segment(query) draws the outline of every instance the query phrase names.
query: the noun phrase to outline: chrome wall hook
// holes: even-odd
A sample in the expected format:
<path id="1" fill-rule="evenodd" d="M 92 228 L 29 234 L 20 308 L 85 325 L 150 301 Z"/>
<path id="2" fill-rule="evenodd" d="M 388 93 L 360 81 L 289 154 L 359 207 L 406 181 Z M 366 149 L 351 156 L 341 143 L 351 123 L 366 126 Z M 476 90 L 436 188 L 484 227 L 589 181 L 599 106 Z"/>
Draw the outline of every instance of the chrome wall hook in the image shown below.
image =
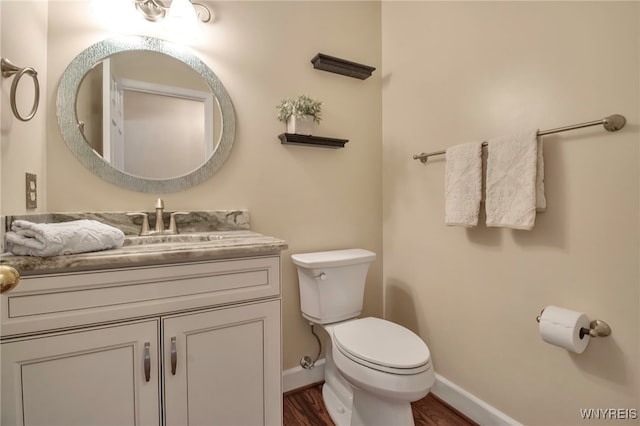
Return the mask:
<path id="1" fill-rule="evenodd" d="M 0 69 L 3 77 L 7 78 L 13 76 L 15 76 L 11 86 L 10 97 L 11 108 L 15 117 L 21 121 L 30 121 L 35 115 L 39 105 L 40 91 L 39 82 L 37 77 L 38 73 L 34 68 L 29 67 L 21 68 L 15 65 L 9 60 L 6 58 L 0 58 Z M 18 110 L 16 100 L 16 94 L 18 82 L 25 74 L 29 75 L 33 80 L 35 92 L 33 105 L 31 111 L 27 116 L 23 117 Z"/>

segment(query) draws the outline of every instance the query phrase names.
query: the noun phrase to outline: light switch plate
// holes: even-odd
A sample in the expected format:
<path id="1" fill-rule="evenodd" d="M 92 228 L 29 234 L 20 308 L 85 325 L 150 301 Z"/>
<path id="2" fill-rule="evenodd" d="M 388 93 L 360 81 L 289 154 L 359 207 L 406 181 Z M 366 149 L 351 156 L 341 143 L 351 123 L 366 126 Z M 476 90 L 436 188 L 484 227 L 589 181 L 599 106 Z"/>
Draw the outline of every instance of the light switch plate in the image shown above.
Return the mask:
<path id="1" fill-rule="evenodd" d="M 25 175 L 26 199 L 26 209 L 37 209 L 37 177 L 35 174 L 27 173 Z"/>

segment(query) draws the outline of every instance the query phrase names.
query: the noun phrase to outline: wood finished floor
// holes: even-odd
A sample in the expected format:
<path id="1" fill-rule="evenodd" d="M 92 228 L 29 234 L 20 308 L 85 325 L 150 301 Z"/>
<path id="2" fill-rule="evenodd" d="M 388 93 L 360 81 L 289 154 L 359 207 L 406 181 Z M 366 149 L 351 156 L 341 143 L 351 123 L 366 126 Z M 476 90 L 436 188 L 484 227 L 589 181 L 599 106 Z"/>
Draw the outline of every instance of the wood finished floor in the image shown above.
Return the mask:
<path id="1" fill-rule="evenodd" d="M 289 393 L 284 396 L 283 426 L 334 426 L 323 404 L 321 387 L 322 383 L 300 390 Z M 430 394 L 424 398 L 411 404 L 416 426 L 478 426 L 476 424 L 434 396 Z"/>

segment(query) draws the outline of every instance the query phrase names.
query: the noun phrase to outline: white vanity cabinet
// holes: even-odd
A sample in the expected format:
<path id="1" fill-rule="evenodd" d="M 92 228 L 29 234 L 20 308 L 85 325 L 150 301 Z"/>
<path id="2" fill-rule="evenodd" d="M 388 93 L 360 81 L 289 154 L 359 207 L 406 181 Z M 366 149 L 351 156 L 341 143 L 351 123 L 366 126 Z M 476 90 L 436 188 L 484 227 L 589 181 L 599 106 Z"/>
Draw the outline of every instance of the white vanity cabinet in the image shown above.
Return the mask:
<path id="1" fill-rule="evenodd" d="M 26 338 L 2 344 L 1 372 L 2 390 L 2 425 L 86 425 L 90 424 L 111 425 L 160 425 L 160 402 L 157 346 L 159 327 L 159 320 L 142 322 Z M 148 381 L 145 375 L 144 367 L 145 347 L 146 342 L 149 360 Z M 152 355 L 152 347 L 157 349 Z"/>
<path id="2" fill-rule="evenodd" d="M 280 425 L 282 420 L 280 277 L 279 255 L 237 259 L 23 277 L 17 288 L 2 295 L 1 390 L 1 425 Z"/>
<path id="3" fill-rule="evenodd" d="M 282 403 L 279 336 L 280 332 L 280 306 L 278 301 L 269 301 L 240 307 L 179 315 L 163 318 L 164 344 L 164 362 L 165 417 L 167 425 L 281 425 L 280 407 Z"/>

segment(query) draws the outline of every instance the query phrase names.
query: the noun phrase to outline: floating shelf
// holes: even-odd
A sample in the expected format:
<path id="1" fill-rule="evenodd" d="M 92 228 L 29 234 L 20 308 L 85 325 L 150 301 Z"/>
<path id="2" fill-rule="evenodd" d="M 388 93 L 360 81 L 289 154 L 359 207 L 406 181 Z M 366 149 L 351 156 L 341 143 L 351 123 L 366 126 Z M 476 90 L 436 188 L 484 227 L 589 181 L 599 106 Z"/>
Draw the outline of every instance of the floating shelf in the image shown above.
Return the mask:
<path id="1" fill-rule="evenodd" d="M 349 140 L 316 136 L 287 133 L 283 133 L 278 136 L 282 144 L 304 145 L 309 146 L 313 146 L 335 148 L 343 148 L 348 141 Z"/>
<path id="2" fill-rule="evenodd" d="M 372 72 L 377 68 L 330 56 L 319 52 L 311 61 L 313 64 L 314 68 L 347 76 L 363 80 L 371 76 Z"/>

